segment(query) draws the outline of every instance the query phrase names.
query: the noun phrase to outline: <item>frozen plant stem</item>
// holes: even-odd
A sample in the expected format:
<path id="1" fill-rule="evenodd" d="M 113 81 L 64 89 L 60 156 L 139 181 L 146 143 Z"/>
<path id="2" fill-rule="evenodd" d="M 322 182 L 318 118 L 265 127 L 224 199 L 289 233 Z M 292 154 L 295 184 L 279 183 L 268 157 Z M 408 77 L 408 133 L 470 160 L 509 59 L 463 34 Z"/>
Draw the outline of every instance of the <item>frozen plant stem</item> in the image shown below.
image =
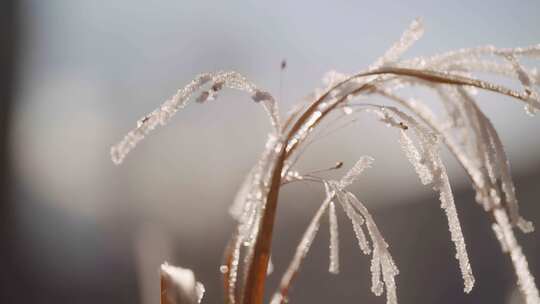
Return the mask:
<path id="1" fill-rule="evenodd" d="M 415 20 L 398 41 L 368 69 L 350 76 L 334 72 L 326 76 L 326 88 L 314 92 L 313 101 L 296 109 L 281 123 L 277 102 L 268 92 L 260 89 L 237 72 L 221 72 L 201 74 L 160 107 L 139 121 L 136 127 L 111 149 L 112 160 L 118 165 L 134 147 L 153 129 L 168 122 L 173 115 L 190 101 L 196 92 L 201 92 L 196 101 L 203 103 L 213 100 L 224 87 L 249 93 L 253 101 L 262 105 L 269 117 L 272 128 L 264 152 L 243 183 L 230 211 L 239 224 L 226 250 L 224 264 L 219 268 L 224 275 L 225 303 L 262 304 L 280 189 L 285 184 L 302 181 L 323 184 L 327 192 L 327 198 L 310 224 L 272 302 L 287 303 L 290 287 L 318 229 L 321 216 L 330 206 L 331 237 L 330 272 L 338 273 L 338 244 L 336 216 L 332 199 L 336 198 L 351 221 L 362 252 L 367 255 L 372 253 L 372 291 L 377 296 L 386 291 L 387 304 L 397 304 L 397 298 L 395 277 L 399 272 L 389 252 L 388 246 L 364 205 L 350 192 L 344 189 L 373 161 L 368 157 L 362 158 L 339 182 L 326 180 L 312 174 L 301 175 L 295 167 L 297 160 L 318 135 L 314 130 L 324 128 L 336 121 L 355 117 L 349 123 L 356 121 L 361 113 L 373 113 L 387 126 L 399 129 L 401 145 L 423 184 L 430 185 L 438 193 L 442 208 L 447 216 L 450 236 L 456 247 L 456 255 L 463 278 L 465 292 L 470 292 L 475 282 L 446 170 L 439 153 L 439 144 L 444 144 L 465 170 L 476 192 L 476 200 L 492 218 L 494 232 L 513 264 L 519 286 L 527 304 L 540 304 L 540 297 L 526 259 L 514 235 L 514 227 L 529 233 L 534 227 L 519 215 L 518 204 L 507 158 L 495 128 L 482 112 L 473 97 L 474 90 L 478 89 L 508 96 L 523 102 L 528 115 L 540 110 L 540 98 L 536 90 L 540 80 L 537 70 L 524 67 L 519 61 L 519 57 L 540 58 L 540 45 L 525 48 L 499 49 L 491 46 L 454 51 L 430 57 L 401 60 L 401 56 L 423 33 L 422 20 Z M 403 98 L 398 93 L 398 89 L 414 85 L 437 91 L 444 106 L 443 121 L 420 101 Z M 474 78 L 476 72 L 488 72 L 513 79 L 521 85 L 520 89 L 509 88 Z M 364 102 L 356 99 L 378 95 L 398 104 L 400 108 Z M 479 59 L 488 55 L 503 60 L 503 63 Z M 362 227 L 364 223 L 371 241 L 371 248 Z M 327 119 L 330 115 L 338 116 L 333 120 Z"/>

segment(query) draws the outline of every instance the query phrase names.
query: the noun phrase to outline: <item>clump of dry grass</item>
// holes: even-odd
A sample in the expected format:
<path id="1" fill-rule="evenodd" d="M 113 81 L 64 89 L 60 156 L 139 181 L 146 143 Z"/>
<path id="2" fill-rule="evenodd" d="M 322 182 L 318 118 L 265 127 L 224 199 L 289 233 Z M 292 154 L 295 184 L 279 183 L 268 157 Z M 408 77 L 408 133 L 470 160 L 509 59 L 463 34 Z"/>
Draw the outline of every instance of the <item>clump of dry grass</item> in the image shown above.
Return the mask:
<path id="1" fill-rule="evenodd" d="M 326 180 L 312 173 L 303 174 L 295 169 L 296 162 L 317 134 L 314 130 L 328 129 L 337 122 L 350 122 L 365 114 L 371 114 L 388 126 L 396 129 L 401 147 L 424 185 L 430 185 L 437 193 L 448 221 L 450 237 L 456 248 L 456 257 L 463 276 L 465 292 L 471 292 L 475 282 L 445 166 L 439 154 L 440 146 L 446 146 L 466 172 L 476 193 L 476 199 L 493 221 L 492 227 L 503 251 L 509 255 L 514 266 L 518 285 L 528 304 L 540 303 L 539 294 L 525 257 L 514 235 L 515 228 L 527 233 L 533 230 L 533 225 L 520 216 L 509 164 L 497 132 L 475 101 L 476 90 L 485 90 L 504 95 L 524 103 L 526 112 L 532 115 L 540 108 L 540 97 L 535 89 L 540 84 L 540 77 L 536 69 L 528 69 L 519 62 L 521 57 L 540 59 L 540 45 L 521 48 L 501 49 L 491 46 L 457 50 L 428 57 L 401 59 L 403 53 L 422 36 L 423 28 L 420 20 L 414 20 L 398 41 L 369 68 L 354 75 L 346 75 L 331 71 L 325 77 L 325 87 L 315 91 L 311 100 L 292 110 L 283 122 L 280 117 L 277 103 L 271 94 L 259 88 L 237 72 L 218 72 L 201 74 L 157 109 L 140 120 L 135 129 L 110 150 L 116 165 L 153 129 L 164 124 L 197 93 L 196 101 L 203 103 L 216 97 L 220 90 L 227 88 L 244 91 L 250 94 L 253 101 L 262 105 L 273 127 L 261 156 L 242 184 L 230 212 L 239 223 L 225 252 L 225 263 L 221 266 L 227 303 L 262 303 L 271 250 L 273 228 L 280 188 L 283 184 L 306 181 L 318 183 L 324 187 L 326 196 L 305 232 L 273 298 L 271 303 L 284 303 L 288 301 L 288 291 L 317 232 L 323 215 L 328 212 L 330 227 L 330 273 L 339 273 L 339 238 L 337 232 L 336 204 L 343 208 L 352 225 L 361 251 L 371 257 L 372 291 L 376 296 L 386 292 L 387 304 L 397 303 L 396 277 L 399 273 L 390 253 L 388 246 L 364 204 L 346 188 L 364 171 L 373 164 L 373 158 L 364 156 L 339 180 Z M 401 88 L 421 86 L 437 92 L 445 110 L 437 116 L 420 100 L 403 96 Z M 519 81 L 520 89 L 513 89 L 475 78 L 478 73 L 502 76 Z M 383 96 L 395 106 L 365 102 L 365 97 Z"/>

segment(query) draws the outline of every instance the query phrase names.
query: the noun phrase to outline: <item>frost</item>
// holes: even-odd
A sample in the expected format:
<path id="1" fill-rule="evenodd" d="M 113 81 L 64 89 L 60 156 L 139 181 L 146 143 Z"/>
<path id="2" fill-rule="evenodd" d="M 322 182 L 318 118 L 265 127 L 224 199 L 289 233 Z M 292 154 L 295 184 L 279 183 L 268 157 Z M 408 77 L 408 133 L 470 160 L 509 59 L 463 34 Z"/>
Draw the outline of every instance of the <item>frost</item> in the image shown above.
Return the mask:
<path id="1" fill-rule="evenodd" d="M 201 303 L 202 299 L 204 296 L 205 290 L 206 292 L 204 285 L 200 282 L 198 282 L 197 281 L 195 290 L 196 288 L 197 299 L 197 303 Z"/>
<path id="2" fill-rule="evenodd" d="M 267 275 L 268 276 L 272 274 L 274 270 L 274 265 L 272 261 L 272 257 L 270 257 L 268 262 Z"/>
<path id="3" fill-rule="evenodd" d="M 329 272 L 335 274 L 339 274 L 339 244 L 338 229 L 338 225 L 335 207 L 335 203 L 331 201 L 329 207 L 329 216 L 330 238 L 330 257 Z"/>
<path id="4" fill-rule="evenodd" d="M 422 184 L 426 185 L 431 183 L 433 180 L 433 176 L 429 170 L 423 162 L 422 156 L 415 146 L 411 138 L 407 134 L 403 129 L 401 132 L 400 143 L 402 148 L 410 163 L 412 164 L 421 180 Z"/>
<path id="5" fill-rule="evenodd" d="M 504 211 L 498 209 L 493 211 L 498 226 L 499 236 L 498 238 L 501 244 L 503 251 L 509 252 L 518 280 L 518 285 L 522 293 L 525 297 L 526 304 L 536 304 L 540 303 L 540 298 L 538 290 L 536 287 L 535 281 L 529 269 L 527 261 L 523 253 L 521 248 L 518 244 L 513 232 L 508 216 Z"/>
<path id="6" fill-rule="evenodd" d="M 469 172 L 479 172 L 473 176 L 475 183 L 478 187 L 477 192 L 477 200 L 484 205 L 486 210 L 490 210 L 501 204 L 501 191 L 504 193 L 505 203 L 513 223 L 525 232 L 529 232 L 533 230 L 532 224 L 526 221 L 519 215 L 517 198 L 516 198 L 514 185 L 511 176 L 509 163 L 505 152 L 499 137 L 492 124 L 489 120 L 480 110 L 472 98 L 465 90 L 460 88 L 453 90 L 448 89 L 441 91 L 443 99 L 447 102 L 453 102 L 460 105 L 461 109 L 461 115 L 465 117 L 471 126 L 464 130 L 472 133 L 468 138 L 466 155 L 462 157 L 471 161 L 460 161 L 467 167 Z"/>
<path id="7" fill-rule="evenodd" d="M 422 182 L 429 181 L 433 183 L 433 188 L 440 193 L 441 208 L 444 209 L 448 222 L 451 238 L 456 248 L 456 258 L 458 259 L 465 286 L 465 292 L 470 292 L 474 285 L 475 280 L 471 268 L 464 239 L 456 210 L 451 188 L 445 168 L 435 146 L 428 146 L 426 149 L 427 155 L 426 159 L 429 161 L 427 170 L 431 171 L 428 176 L 431 177 L 431 181 L 426 179 L 426 172 L 421 170 L 417 171 Z M 423 132 L 418 128 L 414 128 L 418 133 Z M 423 138 L 429 138 L 429 135 L 424 134 Z M 415 124 L 410 121 L 411 125 Z M 401 131 L 403 136 L 404 131 Z"/>
<path id="8" fill-rule="evenodd" d="M 388 250 L 388 245 L 385 241 L 375 223 L 371 215 L 363 204 L 350 192 L 343 190 L 341 182 L 333 181 L 325 183 L 327 191 L 326 192 L 337 197 L 348 218 L 350 219 L 361 250 L 364 254 L 368 254 L 372 252 L 372 258 L 370 270 L 372 274 L 372 292 L 379 297 L 386 288 L 387 304 L 397 304 L 397 299 L 396 290 L 395 277 L 399 272 Z M 330 215 L 331 243 L 330 247 L 332 250 L 334 242 L 332 235 L 335 235 L 337 240 L 337 233 L 331 231 L 338 228 L 336 224 L 333 229 L 332 210 L 330 208 Z M 365 225 L 371 239 L 373 250 L 370 248 L 362 227 Z M 338 253 L 330 251 L 331 269 L 332 265 L 333 255 Z M 354 166 L 349 172 L 359 171 Z M 373 160 L 369 157 L 370 164 Z"/>
<path id="9" fill-rule="evenodd" d="M 508 249 L 507 244 L 504 238 L 504 236 L 503 232 L 501 228 L 498 224 L 494 223 L 493 225 L 492 223 L 492 228 L 497 239 L 500 243 L 502 250 L 504 253 L 508 253 L 509 251 L 509 247 Z"/>
<path id="10" fill-rule="evenodd" d="M 400 128 L 401 136 L 400 140 L 403 148 L 410 161 L 417 172 L 422 183 L 427 184 L 431 183 L 434 190 L 438 191 L 442 209 L 444 210 L 447 217 L 451 238 L 456 248 L 456 258 L 458 259 L 464 282 L 465 288 L 465 292 L 470 292 L 474 284 L 474 279 L 469 261 L 465 243 L 462 233 L 449 182 L 445 167 L 441 160 L 437 146 L 438 141 L 436 136 L 426 129 L 420 126 L 418 122 L 410 116 L 395 108 L 389 107 L 372 106 L 380 116 L 382 121 L 396 127 Z M 415 133 L 419 139 L 422 148 L 421 152 L 415 147 L 411 139 L 407 136 L 406 131 L 401 128 L 397 118 L 405 122 Z"/>
<path id="11" fill-rule="evenodd" d="M 387 304 L 397 304 L 397 299 L 395 278 L 399 273 L 398 269 L 395 264 L 388 250 L 388 245 L 382 236 L 371 215 L 363 204 L 350 192 L 346 192 L 347 198 L 351 203 L 360 213 L 365 219 L 367 228 L 373 245 L 373 252 L 371 265 L 370 269 L 372 273 L 372 292 L 376 295 L 381 295 L 383 291 L 382 283 L 380 279 L 382 273 L 382 278 L 386 290 L 387 300 Z"/>
<path id="12" fill-rule="evenodd" d="M 371 289 L 374 294 L 378 296 L 382 294 L 385 287 L 386 291 L 387 304 L 393 304 L 397 303 L 395 278 L 399 273 L 399 272 L 388 250 L 388 245 L 379 231 L 371 215 L 363 204 L 350 192 L 344 192 L 344 196 L 341 196 L 342 204 L 348 204 L 357 211 L 364 217 L 366 226 L 373 245 L 373 253 L 371 263 L 372 286 Z"/>
<path id="13" fill-rule="evenodd" d="M 338 190 L 337 195 L 338 199 L 342 206 L 347 216 L 350 220 L 353 226 L 353 229 L 358 242 L 359 247 L 364 254 L 367 255 L 371 253 L 371 249 L 370 248 L 364 232 L 362 226 L 366 222 L 361 215 L 357 213 L 353 207 L 345 194 Z"/>
<path id="14" fill-rule="evenodd" d="M 215 97 L 215 93 L 225 87 L 247 92 L 254 92 L 255 96 L 260 96 L 262 92 L 254 84 L 250 82 L 242 75 L 234 71 L 232 72 L 227 72 L 205 73 L 198 76 L 182 89 L 178 90 L 176 94 L 166 101 L 158 108 L 138 121 L 136 128 L 131 131 L 119 142 L 111 148 L 111 155 L 112 159 L 115 164 L 120 164 L 131 150 L 150 132 L 160 125 L 165 125 L 177 111 L 185 107 L 194 93 L 199 90 L 207 83 L 212 83 L 210 90 L 202 92 L 196 99 L 199 102 L 204 102 Z M 280 126 L 277 104 L 271 96 L 267 93 L 262 101 L 263 106 L 269 115 L 271 123 L 278 134 Z"/>
<path id="15" fill-rule="evenodd" d="M 162 282 L 162 297 L 166 297 L 169 303 L 174 303 L 197 304 L 201 302 L 205 289 L 203 284 L 195 280 L 195 276 L 191 270 L 163 263 L 160 270 Z"/>
<path id="16" fill-rule="evenodd" d="M 390 47 L 382 57 L 375 61 L 371 68 L 375 68 L 385 64 L 392 63 L 399 59 L 400 56 L 414 44 L 418 40 L 421 38 L 424 32 L 424 29 L 421 18 L 416 18 L 418 19 L 413 20 L 409 26 L 396 43 Z"/>
<path id="17" fill-rule="evenodd" d="M 242 239 L 238 237 L 234 243 L 233 247 L 232 256 L 231 266 L 228 270 L 228 274 L 229 278 L 228 279 L 229 285 L 228 287 L 229 291 L 228 298 L 230 303 L 233 304 L 235 303 L 235 294 L 236 284 L 238 277 L 238 271 L 240 260 L 240 252 L 242 243 Z"/>
<path id="18" fill-rule="evenodd" d="M 500 168 L 501 188 L 505 195 L 506 202 L 508 206 L 510 217 L 513 224 L 518 226 L 525 233 L 531 232 L 535 229 L 532 223 L 523 219 L 519 214 L 519 209 L 518 202 L 516 197 L 514 184 L 511 175 L 509 162 L 508 160 L 500 139 L 492 124 L 487 119 L 485 119 L 487 131 L 491 138 L 490 142 L 495 152 L 496 162 L 499 164 Z"/>
<path id="19" fill-rule="evenodd" d="M 448 220 L 449 230 L 451 234 L 451 238 L 455 245 L 456 249 L 456 258 L 459 262 L 460 269 L 463 277 L 465 287 L 464 288 L 465 292 L 469 293 L 473 288 L 475 281 L 470 264 L 464 239 L 458 217 L 452 193 L 445 168 L 441 167 L 441 173 L 440 184 L 434 186 L 440 193 L 441 206 L 444 210 Z"/>
<path id="20" fill-rule="evenodd" d="M 373 254 L 371 262 L 370 269 L 372 276 L 372 282 L 371 291 L 377 296 L 383 295 L 382 294 L 384 290 L 384 286 L 382 282 L 381 281 L 381 266 L 380 255 L 379 251 L 378 246 L 373 250 Z"/>
<path id="21" fill-rule="evenodd" d="M 348 172 L 342 178 L 339 183 L 339 188 L 345 188 L 352 184 L 363 171 L 371 166 L 374 160 L 372 157 L 366 156 L 362 156 Z"/>
<path id="22" fill-rule="evenodd" d="M 349 76 L 345 74 L 338 72 L 334 70 L 331 70 L 326 73 L 323 77 L 323 84 L 330 88 L 347 79 Z"/>

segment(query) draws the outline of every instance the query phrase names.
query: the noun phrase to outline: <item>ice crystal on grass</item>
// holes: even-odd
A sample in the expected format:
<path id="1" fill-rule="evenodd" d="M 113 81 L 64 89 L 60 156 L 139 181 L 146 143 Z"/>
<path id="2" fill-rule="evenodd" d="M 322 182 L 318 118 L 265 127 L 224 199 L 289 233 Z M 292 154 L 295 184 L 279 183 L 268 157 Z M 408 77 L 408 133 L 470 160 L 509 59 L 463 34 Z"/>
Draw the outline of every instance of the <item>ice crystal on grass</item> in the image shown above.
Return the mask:
<path id="1" fill-rule="evenodd" d="M 447 174 L 445 168 L 441 167 L 441 172 L 440 183 L 434 186 L 440 193 L 441 208 L 443 208 L 447 217 L 448 221 L 449 230 L 451 234 L 451 238 L 455 245 L 456 249 L 456 258 L 459 262 L 460 269 L 464 280 L 464 289 L 466 293 L 469 293 L 473 288 L 475 281 L 470 264 L 465 243 L 455 205 Z"/>
<path id="2" fill-rule="evenodd" d="M 364 218 L 360 215 L 350 203 L 346 197 L 342 192 L 338 192 L 338 197 L 341 204 L 347 216 L 352 223 L 354 232 L 358 242 L 359 247 L 364 254 L 367 255 L 371 253 L 371 249 L 368 242 L 362 226 L 365 222 Z"/>
<path id="3" fill-rule="evenodd" d="M 540 303 L 540 298 L 538 290 L 536 287 L 534 278 L 529 269 L 527 260 L 522 251 L 513 233 L 511 224 L 507 215 L 503 210 L 499 209 L 494 210 L 494 216 L 497 223 L 497 228 L 500 233 L 498 238 L 504 251 L 508 252 L 514 265 L 515 271 L 518 278 L 518 285 L 522 293 L 525 297 L 526 303 Z"/>
<path id="4" fill-rule="evenodd" d="M 174 266 L 165 263 L 161 265 L 160 273 L 161 277 L 162 293 L 161 295 L 163 304 L 174 304 L 178 303 L 183 304 L 196 304 L 200 303 L 205 292 L 204 284 L 196 281 L 192 270 Z"/>
<path id="5" fill-rule="evenodd" d="M 205 102 L 215 98 L 217 92 L 223 89 L 223 87 L 253 93 L 254 101 L 262 101 L 263 106 L 269 115 L 271 123 L 277 132 L 280 127 L 277 104 L 270 94 L 261 92 L 254 84 L 250 82 L 242 75 L 236 72 L 217 72 L 215 73 L 205 73 L 198 76 L 182 89 L 178 90 L 176 94 L 167 100 L 157 109 L 145 116 L 137 122 L 137 127 L 127 134 L 122 141 L 111 148 L 111 153 L 112 159 L 116 164 L 120 164 L 131 150 L 150 132 L 160 125 L 165 125 L 177 111 L 183 108 L 187 105 L 194 93 L 202 89 L 203 86 L 209 83 L 213 84 L 208 91 L 202 91 L 200 95 L 195 99 L 199 102 Z"/>
<path id="6" fill-rule="evenodd" d="M 329 207 L 329 216 L 330 238 L 330 257 L 329 272 L 335 274 L 339 274 L 339 246 L 338 225 L 336 211 L 334 202 L 331 201 Z"/>
<path id="7" fill-rule="evenodd" d="M 414 167 L 422 183 L 422 184 L 426 185 L 432 182 L 433 176 L 429 170 L 423 162 L 423 158 L 418 150 L 415 146 L 412 139 L 409 137 L 405 131 L 401 131 L 400 142 L 401 146 L 409 161 Z"/>
<path id="8" fill-rule="evenodd" d="M 383 56 L 376 60 L 376 61 L 372 66 L 372 68 L 375 68 L 385 64 L 389 64 L 393 63 L 399 59 L 401 55 L 411 47 L 415 42 L 421 38 L 424 32 L 424 29 L 421 18 L 414 19 L 409 26 L 402 34 L 399 40 L 387 50 Z"/>
<path id="9" fill-rule="evenodd" d="M 342 178 L 339 182 L 339 187 L 341 188 L 345 188 L 352 184 L 356 179 L 365 169 L 370 167 L 374 160 L 372 157 L 366 156 L 362 156 L 355 164 Z"/>
<path id="10" fill-rule="evenodd" d="M 174 114 L 192 100 L 204 104 L 217 99 L 221 91 L 228 88 L 248 92 L 253 102 L 261 105 L 267 113 L 272 129 L 258 161 L 248 173 L 235 198 L 230 213 L 238 224 L 225 253 L 225 261 L 221 268 L 227 303 L 262 304 L 265 277 L 270 272 L 271 243 L 279 191 L 285 185 L 300 182 L 318 183 L 324 186 L 325 196 L 303 235 L 271 303 L 287 303 L 293 281 L 310 249 L 321 223 L 322 216 L 328 212 L 330 235 L 329 272 L 339 272 L 339 242 L 336 203 L 342 208 L 352 227 L 361 253 L 371 256 L 371 291 L 378 296 L 386 292 L 387 304 L 397 304 L 396 276 L 399 272 L 377 225 L 365 206 L 348 188 L 374 162 L 371 157 L 363 157 L 339 180 L 325 180 L 314 172 L 301 174 L 296 166 L 297 161 L 315 141 L 363 118 L 363 113 L 375 114 L 379 121 L 397 130 L 401 148 L 423 185 L 430 185 L 438 195 L 441 207 L 447 218 L 450 235 L 464 282 L 464 292 L 470 292 L 475 283 L 446 168 L 440 155 L 441 146 L 445 146 L 461 165 L 468 176 L 476 193 L 476 199 L 492 220 L 492 229 L 500 243 L 502 251 L 508 254 L 513 264 L 518 284 L 527 304 L 540 304 L 539 293 L 525 257 L 514 233 L 514 227 L 529 233 L 534 227 L 519 214 L 518 202 L 507 156 L 495 128 L 475 100 L 477 91 L 484 90 L 507 96 L 523 103 L 528 115 L 540 110 L 540 97 L 537 91 L 540 81 L 538 69 L 525 66 L 522 59 L 540 59 L 540 44 L 526 47 L 498 48 L 490 45 L 447 52 L 431 56 L 402 59 L 403 54 L 422 36 L 424 29 L 420 19 L 416 19 L 386 52 L 365 70 L 350 75 L 335 71 L 328 72 L 323 78 L 324 88 L 315 90 L 306 102 L 294 107 L 282 122 L 279 114 L 278 103 L 270 93 L 256 86 L 237 72 L 202 73 L 156 109 L 138 121 L 135 128 L 111 148 L 112 161 L 117 164 L 153 129 L 168 122 Z M 403 88 L 422 87 L 435 92 L 442 105 L 440 113 L 435 113 L 419 99 L 403 95 Z M 197 302 L 201 289 L 191 276 L 189 282 L 180 280 L 190 303 Z M 476 78 L 487 73 L 492 76 L 502 76 L 514 82 L 513 88 Z M 365 99 L 374 95 L 381 96 L 397 106 L 369 103 Z M 172 271 L 166 267 L 165 275 Z M 340 163 L 331 169 L 342 167 Z"/>

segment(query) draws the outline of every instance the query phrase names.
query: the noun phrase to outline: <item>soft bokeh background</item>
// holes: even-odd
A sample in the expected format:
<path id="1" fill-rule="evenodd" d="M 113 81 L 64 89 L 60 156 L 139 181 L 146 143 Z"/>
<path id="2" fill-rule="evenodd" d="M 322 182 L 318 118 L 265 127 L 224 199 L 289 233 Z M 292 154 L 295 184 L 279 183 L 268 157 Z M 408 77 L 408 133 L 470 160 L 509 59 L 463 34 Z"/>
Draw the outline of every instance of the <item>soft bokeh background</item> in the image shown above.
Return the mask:
<path id="1" fill-rule="evenodd" d="M 226 211 L 239 184 L 262 150 L 269 127 L 263 111 L 242 94 L 226 91 L 216 103 L 194 104 L 177 115 L 172 123 L 153 134 L 131 154 L 121 167 L 112 165 L 108 148 L 134 126 L 134 122 L 159 104 L 199 72 L 236 69 L 280 98 L 283 111 L 319 86 L 323 73 L 332 69 L 349 73 L 362 69 L 384 52 L 415 17 L 423 17 L 427 33 L 406 56 L 427 55 L 451 49 L 488 44 L 507 47 L 540 43 L 539 1 L 443 1 L 153 1 L 4 1 L 0 4 L 1 64 L 1 187 L 0 303 L 158 303 L 158 266 L 164 260 L 193 269 L 208 288 L 204 303 L 219 303 L 222 296 L 218 269 L 223 248 L 234 226 Z M 520 303 L 508 258 L 501 254 L 482 209 L 476 205 L 464 175 L 451 159 L 447 159 L 477 284 L 471 295 L 464 295 L 446 224 L 434 193 L 420 184 L 398 148 L 396 135 L 368 120 L 314 146 L 300 165 L 305 169 L 325 168 L 339 160 L 350 166 L 361 154 L 373 155 L 377 162 L 354 189 L 367 202 L 389 243 L 401 272 L 397 284 L 401 303 Z M 385 303 L 370 293 L 369 259 L 359 253 L 348 223 L 341 221 L 342 275 L 327 275 L 327 232 L 323 229 L 290 296 L 293 303 Z M 490 94 L 480 95 L 481 105 L 500 132 L 512 164 L 524 216 L 540 224 L 540 189 L 540 118 L 527 117 L 519 103 Z M 297 185 L 283 190 L 274 243 L 275 272 L 271 277 L 272 290 L 323 194 L 314 185 Z M 534 273 L 540 276 L 540 237 L 536 234 L 521 236 Z M 279 63 L 285 57 L 289 68 L 280 76 Z"/>

